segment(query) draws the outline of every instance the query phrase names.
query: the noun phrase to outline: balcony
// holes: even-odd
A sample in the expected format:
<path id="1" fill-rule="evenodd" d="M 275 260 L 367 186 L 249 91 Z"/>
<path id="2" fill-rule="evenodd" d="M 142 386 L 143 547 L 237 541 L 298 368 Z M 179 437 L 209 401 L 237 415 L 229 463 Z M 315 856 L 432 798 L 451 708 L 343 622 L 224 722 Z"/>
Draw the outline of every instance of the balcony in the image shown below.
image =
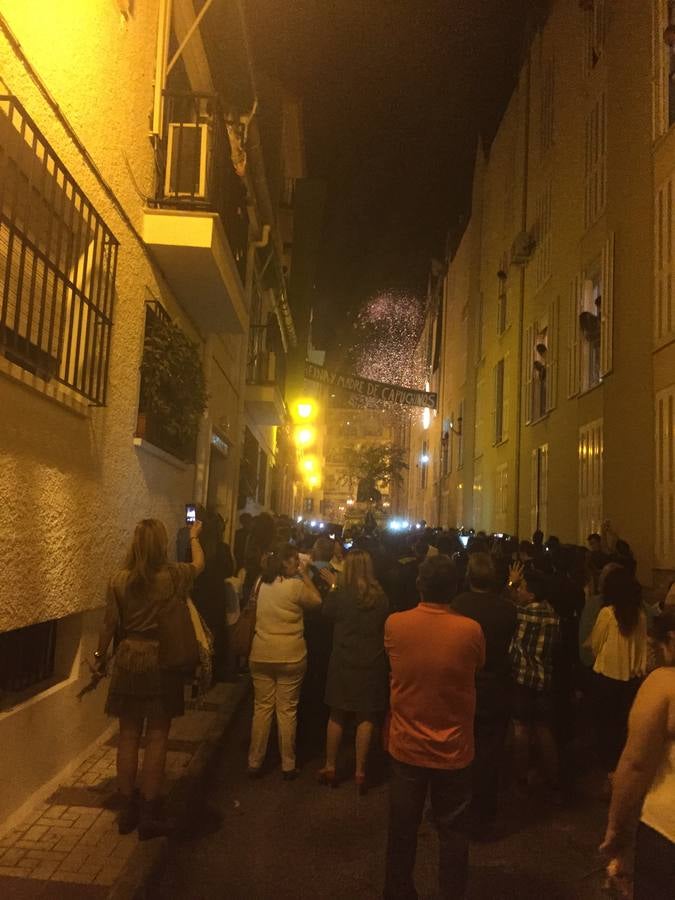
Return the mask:
<path id="1" fill-rule="evenodd" d="M 286 412 L 282 393 L 284 381 L 283 362 L 285 356 L 266 349 L 264 343 L 267 330 L 266 326 L 253 326 L 250 332 L 249 353 L 247 367 L 247 379 L 245 399 L 246 409 L 260 427 L 280 426 L 284 421 Z"/>
<path id="2" fill-rule="evenodd" d="M 247 317 L 244 288 L 248 233 L 245 187 L 233 168 L 225 118 L 216 96 L 205 94 L 169 94 L 165 95 L 165 125 L 158 160 L 157 193 L 151 207 L 144 210 L 143 237 L 180 303 L 203 332 L 243 333 L 246 329 Z"/>

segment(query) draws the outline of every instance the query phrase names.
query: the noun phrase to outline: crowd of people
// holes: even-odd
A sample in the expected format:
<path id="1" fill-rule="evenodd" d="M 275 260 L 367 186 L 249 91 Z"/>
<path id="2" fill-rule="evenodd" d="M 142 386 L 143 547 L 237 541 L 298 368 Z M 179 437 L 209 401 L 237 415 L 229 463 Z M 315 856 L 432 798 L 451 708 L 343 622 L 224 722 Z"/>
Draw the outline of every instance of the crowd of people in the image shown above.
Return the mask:
<path id="1" fill-rule="evenodd" d="M 596 759 L 606 779 L 602 787 L 611 803 L 604 845 L 612 878 L 621 885 L 636 828 L 635 899 L 671 897 L 675 860 L 675 667 L 675 605 L 645 602 L 630 547 L 606 526 L 583 547 L 566 545 L 537 531 L 531 540 L 420 527 L 405 533 L 380 532 L 373 525 L 346 535 L 314 534 L 286 518 L 242 516 L 231 553 L 222 540 L 222 522 L 203 509 L 200 521 L 178 537 L 179 564 L 168 564 L 166 532 L 150 519 L 139 524 L 125 569 L 113 579 L 97 661 L 102 665 L 116 629 L 120 632 L 107 709 L 120 718 L 119 784 L 126 801 L 119 827 L 150 836 L 163 830 L 155 806 L 171 716 L 182 713 L 173 675 L 162 670 L 158 655 L 158 615 L 164 595 L 175 589 L 190 597 L 214 635 L 215 677 L 229 680 L 248 667 L 255 692 L 247 772 L 252 779 L 263 777 L 272 723 L 276 720 L 283 779 L 291 781 L 300 775 L 296 755 L 297 717 L 325 710 L 325 758 L 317 780 L 333 789 L 348 777 L 339 752 L 348 721 L 355 720 L 354 779 L 359 796 L 368 792 L 374 738 L 380 729 L 388 753 L 390 805 L 384 896 L 390 898 L 416 897 L 413 876 L 418 828 L 428 795 L 439 840 L 439 884 L 442 897 L 462 897 L 466 888 L 469 840 L 493 836 L 505 775 L 517 791 L 563 803 L 574 794 L 579 767 L 576 755 L 581 722 L 594 722 Z M 136 790 L 137 747 L 145 720 L 153 748 Z"/>

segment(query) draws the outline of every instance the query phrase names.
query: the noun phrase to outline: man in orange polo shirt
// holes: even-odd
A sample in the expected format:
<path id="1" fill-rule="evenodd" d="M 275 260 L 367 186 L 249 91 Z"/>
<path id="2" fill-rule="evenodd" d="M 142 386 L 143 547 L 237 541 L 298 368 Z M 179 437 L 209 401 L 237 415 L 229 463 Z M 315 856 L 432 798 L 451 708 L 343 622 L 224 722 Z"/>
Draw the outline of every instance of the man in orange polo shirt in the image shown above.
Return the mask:
<path id="1" fill-rule="evenodd" d="M 464 898 L 468 864 L 468 843 L 463 821 L 471 796 L 470 766 L 474 756 L 475 673 L 485 662 L 485 639 L 478 623 L 451 610 L 450 604 L 457 590 L 457 571 L 450 557 L 439 555 L 428 559 L 420 566 L 417 584 L 421 602 L 416 608 L 389 616 L 385 626 L 385 645 L 391 665 L 391 721 L 388 750 L 392 758 L 389 824 L 384 897 L 388 900 L 410 900 L 417 897 L 413 879 L 418 831 L 428 790 L 439 839 L 439 882 L 441 898 Z"/>

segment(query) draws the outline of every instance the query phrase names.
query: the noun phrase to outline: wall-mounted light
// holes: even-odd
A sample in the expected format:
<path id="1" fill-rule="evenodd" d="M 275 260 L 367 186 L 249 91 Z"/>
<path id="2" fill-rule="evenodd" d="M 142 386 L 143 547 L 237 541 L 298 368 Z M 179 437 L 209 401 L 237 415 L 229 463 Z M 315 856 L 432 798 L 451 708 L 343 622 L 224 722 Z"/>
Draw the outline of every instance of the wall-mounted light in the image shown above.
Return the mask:
<path id="1" fill-rule="evenodd" d="M 428 454 L 422 454 L 420 457 L 420 463 L 423 465 L 427 465 L 429 462 L 430 458 Z"/>

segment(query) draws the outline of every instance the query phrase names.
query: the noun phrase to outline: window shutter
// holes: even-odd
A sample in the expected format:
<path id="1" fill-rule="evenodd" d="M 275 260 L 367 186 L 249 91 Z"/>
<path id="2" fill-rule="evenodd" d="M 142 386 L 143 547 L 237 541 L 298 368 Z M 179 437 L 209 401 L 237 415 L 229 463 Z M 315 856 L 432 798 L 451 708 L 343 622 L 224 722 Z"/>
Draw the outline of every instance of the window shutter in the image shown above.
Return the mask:
<path id="1" fill-rule="evenodd" d="M 530 531 L 532 535 L 537 528 L 538 489 L 539 448 L 536 448 L 531 451 L 530 491 Z"/>
<path id="2" fill-rule="evenodd" d="M 613 363 L 613 305 L 614 283 L 614 235 L 611 234 L 602 251 L 602 266 L 601 329 L 600 366 L 600 374 L 603 378 L 612 371 Z"/>
<path id="3" fill-rule="evenodd" d="M 548 469 L 549 445 L 545 444 L 540 447 L 540 458 L 539 463 L 540 467 L 539 476 L 540 480 L 539 487 L 539 527 L 548 538 Z"/>
<path id="4" fill-rule="evenodd" d="M 663 0 L 652 0 L 652 108 L 653 136 L 655 140 L 667 130 L 667 104 L 668 76 L 666 63 L 668 50 L 663 41 L 663 32 L 667 24 L 666 5 Z"/>
<path id="5" fill-rule="evenodd" d="M 550 305 L 548 321 L 547 378 L 548 382 L 547 389 L 547 411 L 554 409 L 557 404 L 558 370 L 559 313 L 559 301 L 557 297 Z"/>
<path id="6" fill-rule="evenodd" d="M 525 335 L 525 344 L 523 358 L 523 382 L 525 386 L 525 423 L 529 424 L 532 420 L 533 394 L 532 396 L 533 384 L 533 357 L 534 335 L 534 326 L 530 325 L 526 330 Z"/>
<path id="7" fill-rule="evenodd" d="M 510 409 L 510 388 L 511 384 L 510 365 L 510 353 L 506 352 L 504 359 L 503 380 L 503 402 L 502 425 L 502 440 L 508 439 L 509 435 Z"/>
<path id="8" fill-rule="evenodd" d="M 576 396 L 579 392 L 580 375 L 579 370 L 580 358 L 579 335 L 579 321 L 581 282 L 580 276 L 576 276 L 571 283 L 570 287 L 569 302 L 568 343 L 568 398 Z"/>
<path id="9" fill-rule="evenodd" d="M 493 366 L 492 379 L 493 383 L 491 413 L 491 427 L 492 443 L 495 444 L 498 442 L 497 427 L 497 413 L 498 391 L 498 365 Z"/>
<path id="10" fill-rule="evenodd" d="M 675 312 L 673 304 L 673 265 L 675 256 L 673 244 L 673 180 L 671 176 L 661 187 L 657 193 L 655 207 L 655 231 L 656 237 L 655 260 L 655 291 L 654 336 L 656 341 L 660 342 L 675 331 Z"/>

